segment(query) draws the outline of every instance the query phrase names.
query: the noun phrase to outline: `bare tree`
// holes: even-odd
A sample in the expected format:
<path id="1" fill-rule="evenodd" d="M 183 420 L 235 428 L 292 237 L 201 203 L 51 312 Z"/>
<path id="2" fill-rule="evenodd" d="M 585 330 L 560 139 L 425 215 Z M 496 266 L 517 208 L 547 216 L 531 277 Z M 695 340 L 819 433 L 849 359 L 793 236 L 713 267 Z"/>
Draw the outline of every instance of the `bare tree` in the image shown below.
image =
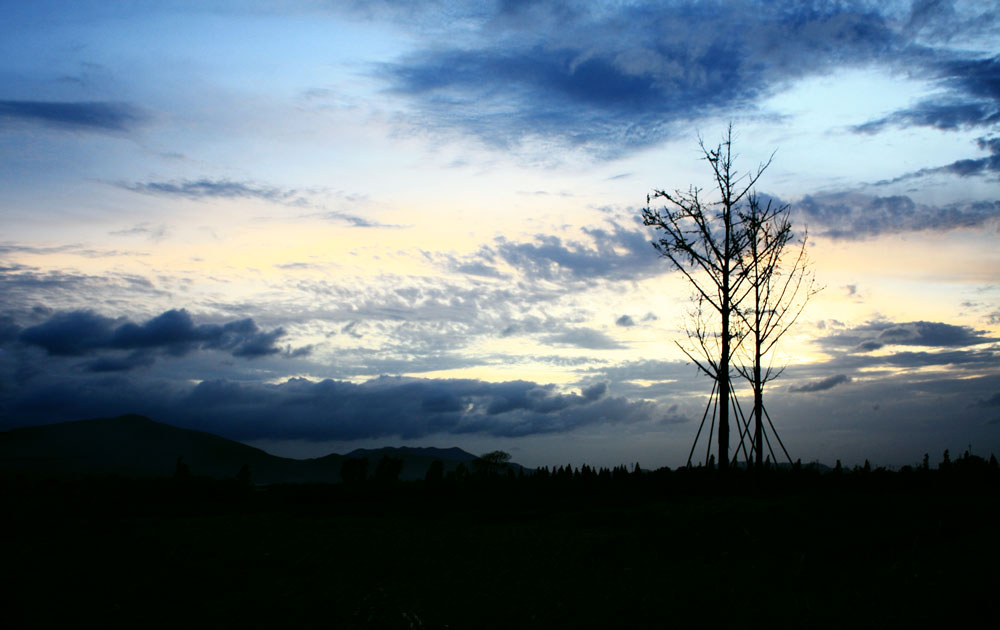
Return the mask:
<path id="1" fill-rule="evenodd" d="M 770 200 L 763 204 L 754 191 L 748 195 L 746 206 L 740 210 L 740 221 L 747 245 L 745 257 L 740 260 L 741 272 L 749 284 L 748 296 L 752 303 L 737 311 L 746 332 L 741 354 L 747 361 L 736 366 L 736 370 L 751 384 L 754 396 L 752 449 L 756 468 L 763 469 L 763 447 L 764 441 L 763 416 L 766 412 L 763 403 L 763 390 L 767 382 L 779 377 L 784 368 L 774 369 L 772 351 L 778 342 L 797 320 L 808 301 L 818 290 L 806 256 L 807 230 L 797 240 L 792 228 L 787 204 L 775 204 Z M 784 451 L 783 445 L 772 424 L 772 432 Z M 762 363 L 764 356 L 769 359 L 766 369 Z"/>
<path id="2" fill-rule="evenodd" d="M 717 394 L 719 417 L 718 444 L 718 463 L 721 471 L 729 466 L 729 417 L 731 360 L 739 342 L 740 304 L 748 294 L 744 261 L 748 254 L 750 234 L 743 226 L 739 207 L 770 163 L 770 159 L 754 171 L 740 175 L 733 165 L 732 125 L 730 125 L 722 142 L 712 150 L 699 138 L 699 146 L 713 173 L 718 198 L 705 202 L 698 187 L 690 187 L 687 192 L 658 190 L 647 196 L 647 205 L 642 212 L 644 224 L 657 232 L 656 250 L 687 278 L 694 290 L 695 314 L 687 330 L 691 346 L 677 345 L 699 369 L 714 380 L 713 395 Z M 705 317 L 705 310 L 718 317 L 718 327 L 713 326 Z M 650 204 L 655 200 L 662 200 L 665 206 L 654 210 Z"/>

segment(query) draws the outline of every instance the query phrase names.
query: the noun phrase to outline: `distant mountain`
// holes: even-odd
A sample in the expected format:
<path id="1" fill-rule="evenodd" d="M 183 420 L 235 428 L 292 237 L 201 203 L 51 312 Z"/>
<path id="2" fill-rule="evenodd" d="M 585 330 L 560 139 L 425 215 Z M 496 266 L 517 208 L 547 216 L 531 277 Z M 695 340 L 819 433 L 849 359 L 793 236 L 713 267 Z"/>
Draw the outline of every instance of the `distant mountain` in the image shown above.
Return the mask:
<path id="1" fill-rule="evenodd" d="M 440 459 L 444 464 L 445 472 L 455 469 L 459 463 L 463 463 L 471 469 L 471 463 L 478 457 L 456 447 L 445 449 L 430 447 L 383 447 L 376 449 L 357 449 L 348 453 L 342 457 L 356 459 L 367 458 L 369 462 L 369 474 L 373 473 L 378 462 L 383 456 L 403 460 L 403 466 L 401 474 L 401 479 L 422 479 L 433 461 Z"/>
<path id="2" fill-rule="evenodd" d="M 373 474 L 378 461 L 385 455 L 403 460 L 402 479 L 422 479 L 431 463 L 438 458 L 444 462 L 446 471 L 454 469 L 460 463 L 470 464 L 477 457 L 458 448 L 402 448 L 359 449 L 345 455 L 333 454 L 318 458 L 301 460 L 274 456 L 260 449 L 204 432 L 173 427 L 139 415 L 128 415 L 114 418 L 102 418 L 15 429 L 0 433 L 0 471 L 37 475 L 98 475 L 115 474 L 138 477 L 162 477 L 174 475 L 179 456 L 192 475 L 219 478 L 233 478 L 244 465 L 249 465 L 252 482 L 260 484 L 287 482 L 340 482 L 340 468 L 345 458 L 368 458 L 369 474 Z"/>

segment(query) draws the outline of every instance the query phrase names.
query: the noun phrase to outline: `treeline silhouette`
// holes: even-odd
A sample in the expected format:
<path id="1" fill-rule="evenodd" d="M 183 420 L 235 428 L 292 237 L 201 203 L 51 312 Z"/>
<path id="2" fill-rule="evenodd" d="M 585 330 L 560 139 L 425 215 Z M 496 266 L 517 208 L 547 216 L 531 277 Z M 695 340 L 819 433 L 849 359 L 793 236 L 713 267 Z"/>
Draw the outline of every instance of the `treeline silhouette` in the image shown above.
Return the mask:
<path id="1" fill-rule="evenodd" d="M 726 623 L 744 621 L 743 612 L 781 592 L 782 620 L 818 627 L 927 622 L 934 617 L 955 623 L 993 604 L 1000 548 L 994 543 L 1000 476 L 996 459 L 965 453 L 894 470 L 872 465 L 822 467 L 799 463 L 756 470 L 701 467 L 647 470 L 636 463 L 608 467 L 562 464 L 527 471 L 498 457 L 476 459 L 451 470 L 434 460 L 421 481 L 400 480 L 398 458 L 344 462 L 344 483 L 254 484 L 252 466 L 239 467 L 228 480 L 200 476 L 179 458 L 173 475 L 157 478 L 117 476 L 29 478 L 0 475 L 0 497 L 11 544 L 0 578 L 14 624 L 55 627 L 98 614 L 120 626 L 155 609 L 177 624 L 432 628 L 541 627 L 664 627 L 697 623 L 718 604 L 711 584 L 731 594 L 731 606 L 720 611 Z"/>
<path id="2" fill-rule="evenodd" d="M 581 507 L 612 512 L 627 506 L 631 510 L 660 500 L 718 498 L 726 501 L 821 496 L 836 501 L 854 501 L 848 497 L 939 497 L 956 496 L 1000 498 L 1000 467 L 995 456 L 985 458 L 966 452 L 952 460 L 947 451 L 935 468 L 926 455 L 922 463 L 893 470 L 868 463 L 847 468 L 838 463 L 832 468 L 798 462 L 783 466 L 768 466 L 761 470 L 732 467 L 725 471 L 703 466 L 645 470 L 637 463 L 607 467 L 561 465 L 531 470 L 481 459 L 445 471 L 444 461 L 432 461 L 423 480 L 400 480 L 401 460 L 382 456 L 373 466 L 364 458 L 344 460 L 341 483 L 312 482 L 254 485 L 252 469 L 245 464 L 228 480 L 195 475 L 179 457 L 173 477 L 152 478 L 115 475 L 35 478 L 0 475 L 0 492 L 9 511 L 57 519 L 66 514 L 85 513 L 100 521 L 138 514 L 169 516 L 216 514 L 279 513 L 304 509 L 326 513 L 398 515 L 401 511 L 433 518 L 452 513 L 476 514 L 489 520 L 556 514 Z"/>

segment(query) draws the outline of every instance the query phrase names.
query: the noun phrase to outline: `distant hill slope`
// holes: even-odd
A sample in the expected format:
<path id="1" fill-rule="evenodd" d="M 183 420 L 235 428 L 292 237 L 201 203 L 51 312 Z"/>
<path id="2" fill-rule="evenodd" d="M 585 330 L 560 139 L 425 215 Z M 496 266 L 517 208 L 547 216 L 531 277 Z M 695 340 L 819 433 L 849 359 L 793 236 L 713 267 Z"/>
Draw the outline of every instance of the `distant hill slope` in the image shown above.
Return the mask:
<path id="1" fill-rule="evenodd" d="M 403 460 L 401 479 L 423 479 L 432 462 L 440 458 L 444 464 L 444 471 L 452 471 L 461 463 L 465 463 L 467 467 L 471 468 L 471 463 L 478 457 L 456 447 L 445 449 L 430 447 L 384 447 L 377 449 L 357 449 L 346 454 L 344 458 L 367 458 L 369 462 L 369 474 L 373 473 L 378 462 L 383 456 Z"/>
<path id="2" fill-rule="evenodd" d="M 252 482 L 260 484 L 287 482 L 340 482 L 340 468 L 346 458 L 368 458 L 370 475 L 380 459 L 385 455 L 403 460 L 402 479 L 422 479 L 431 463 L 440 458 L 445 464 L 445 470 L 452 470 L 460 463 L 468 464 L 477 457 L 458 448 L 402 448 L 358 449 L 346 455 L 332 454 L 319 458 L 300 460 L 274 456 L 262 450 L 208 433 L 170 426 L 136 414 L 112 418 L 102 418 L 15 429 L 0 433 L 0 470 L 35 475 L 58 475 L 115 474 L 140 477 L 161 477 L 174 475 L 178 456 L 182 458 L 192 475 L 219 478 L 233 478 L 244 464 L 250 467 Z"/>

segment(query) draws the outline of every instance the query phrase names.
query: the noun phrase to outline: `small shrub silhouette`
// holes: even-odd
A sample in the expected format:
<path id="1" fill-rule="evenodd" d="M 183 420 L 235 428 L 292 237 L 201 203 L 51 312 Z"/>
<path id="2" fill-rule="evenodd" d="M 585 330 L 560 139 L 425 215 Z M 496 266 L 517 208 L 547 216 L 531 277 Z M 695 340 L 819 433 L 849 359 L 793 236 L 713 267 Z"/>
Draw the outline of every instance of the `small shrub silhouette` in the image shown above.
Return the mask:
<path id="1" fill-rule="evenodd" d="M 343 482 L 351 484 L 363 483 L 367 479 L 369 462 L 367 458 L 348 458 L 342 463 L 340 471 L 341 478 Z"/>
<path id="2" fill-rule="evenodd" d="M 392 483 L 398 481 L 403 467 L 403 459 L 389 457 L 388 455 L 383 455 L 376 465 L 375 476 L 375 480 L 380 483 Z"/>
<path id="3" fill-rule="evenodd" d="M 444 474 L 444 464 L 442 460 L 436 458 L 430 465 L 425 475 L 425 481 L 429 483 L 437 483 L 443 480 Z"/>

